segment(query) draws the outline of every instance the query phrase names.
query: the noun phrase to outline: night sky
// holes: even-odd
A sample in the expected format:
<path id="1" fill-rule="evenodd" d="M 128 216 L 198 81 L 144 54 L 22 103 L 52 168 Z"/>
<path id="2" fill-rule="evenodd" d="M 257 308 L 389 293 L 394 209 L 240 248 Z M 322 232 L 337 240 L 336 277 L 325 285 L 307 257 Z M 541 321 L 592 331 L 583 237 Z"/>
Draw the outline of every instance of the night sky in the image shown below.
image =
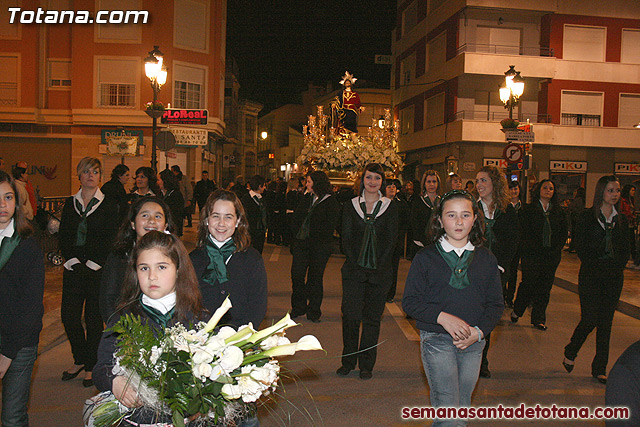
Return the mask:
<path id="1" fill-rule="evenodd" d="M 381 87 L 389 87 L 390 65 L 374 64 L 375 54 L 391 55 L 391 32 L 395 26 L 396 0 L 325 1 L 305 0 L 228 0 L 227 54 L 233 56 L 238 64 L 241 89 L 240 97 L 260 102 L 266 105 L 261 114 L 283 104 L 299 102 L 296 95 L 307 88 L 309 82 L 324 86 L 331 81 L 336 89 L 346 69 L 358 78 L 355 89 L 362 80 Z"/>

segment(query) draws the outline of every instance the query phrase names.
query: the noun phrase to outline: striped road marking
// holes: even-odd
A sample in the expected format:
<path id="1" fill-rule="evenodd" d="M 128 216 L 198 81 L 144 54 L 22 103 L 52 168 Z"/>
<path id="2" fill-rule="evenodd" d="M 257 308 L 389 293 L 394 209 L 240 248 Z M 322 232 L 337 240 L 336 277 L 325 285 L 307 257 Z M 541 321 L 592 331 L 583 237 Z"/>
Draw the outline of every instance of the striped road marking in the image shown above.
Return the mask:
<path id="1" fill-rule="evenodd" d="M 387 303 L 386 306 L 387 309 L 395 320 L 399 327 L 402 331 L 406 338 L 411 341 L 420 341 L 420 337 L 409 321 L 406 319 L 405 315 L 399 307 L 394 303 Z"/>

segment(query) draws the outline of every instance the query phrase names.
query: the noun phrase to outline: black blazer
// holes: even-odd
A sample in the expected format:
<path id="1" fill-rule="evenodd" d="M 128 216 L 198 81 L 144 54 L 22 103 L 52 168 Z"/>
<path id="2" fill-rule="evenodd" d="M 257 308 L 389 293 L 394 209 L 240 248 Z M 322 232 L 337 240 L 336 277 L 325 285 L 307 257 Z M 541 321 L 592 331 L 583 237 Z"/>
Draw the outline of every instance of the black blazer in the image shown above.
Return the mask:
<path id="1" fill-rule="evenodd" d="M 260 211 L 260 207 L 251 197 L 250 193 L 246 193 L 241 197 L 241 201 L 246 214 L 249 225 L 249 230 L 252 236 L 259 231 L 265 231 L 260 223 L 262 220 L 262 215 Z M 262 204 L 266 203 L 264 196 L 262 199 Z M 266 210 L 266 204 L 265 207 Z"/>
<path id="2" fill-rule="evenodd" d="M 543 245 L 543 232 L 545 220 L 541 203 L 537 200 L 524 206 L 519 213 L 521 232 L 522 258 L 534 258 L 543 254 L 552 253 L 559 257 L 561 250 L 565 244 L 568 233 L 568 227 L 565 213 L 559 205 L 550 206 L 549 219 L 551 226 L 552 233 L 551 238 L 551 248 L 545 248 Z"/>
<path id="3" fill-rule="evenodd" d="M 583 265 L 596 265 L 604 255 L 605 245 L 605 231 L 598 221 L 591 208 L 585 210 L 580 214 L 576 228 L 575 242 L 577 253 Z M 613 230 L 612 238 L 614 257 L 612 266 L 621 270 L 624 269 L 629 258 L 630 248 L 630 241 L 628 229 L 628 219 L 623 215 L 618 212 L 617 222 Z"/>
<path id="4" fill-rule="evenodd" d="M 363 220 L 355 210 L 353 203 L 350 199 L 344 204 L 342 216 L 342 245 L 346 259 L 342 269 L 343 278 L 359 281 L 366 281 L 380 284 L 391 283 L 392 277 L 392 256 L 395 246 L 398 230 L 398 206 L 391 202 L 387 209 L 377 217 L 375 225 L 377 248 L 377 269 L 373 270 L 363 268 L 358 266 L 357 262 L 366 226 Z"/>
<path id="5" fill-rule="evenodd" d="M 421 197 L 417 196 L 413 198 L 411 203 L 410 216 L 410 226 L 413 240 L 421 242 L 425 248 L 427 246 L 431 243 L 426 231 L 432 214 L 432 209 L 424 201 Z"/>
<path id="6" fill-rule="evenodd" d="M 334 195 L 329 195 L 329 197 L 322 201 L 315 207 L 310 219 L 309 236 L 307 240 L 311 245 L 323 245 L 330 244 L 339 221 L 340 215 L 340 207 Z M 294 213 L 291 226 L 292 230 L 292 234 L 294 238 L 302 225 L 311 206 L 312 198 L 312 194 L 310 193 L 304 196 L 298 205 Z"/>
<path id="7" fill-rule="evenodd" d="M 42 319 L 44 311 L 43 300 L 45 273 L 43 254 L 34 238 L 23 238 L 20 242 L 7 262 L 0 272 L 0 321 L 1 353 L 10 359 L 14 359 L 21 348 L 37 346 L 42 325 Z"/>
<path id="8" fill-rule="evenodd" d="M 113 199 L 117 207 L 118 211 L 119 218 L 122 219 L 127 215 L 129 206 L 128 203 L 128 196 L 123 185 L 118 178 L 113 178 L 108 181 L 101 187 L 101 191 L 104 193 L 105 197 Z"/>
<path id="9" fill-rule="evenodd" d="M 212 314 L 223 302 L 228 295 L 233 306 L 222 319 L 220 325 L 230 325 L 237 328 L 252 321 L 254 329 L 258 329 L 266 313 L 267 305 L 267 275 L 262 257 L 255 248 L 249 247 L 246 251 L 234 253 L 226 266 L 228 281 L 221 284 L 217 281 L 213 286 L 202 279 L 209 263 L 209 259 L 205 248 L 197 248 L 189 254 L 199 281 L 204 307 Z"/>
<path id="10" fill-rule="evenodd" d="M 504 212 L 501 212 L 496 219 L 493 228 L 495 239 L 491 250 L 497 259 L 499 266 L 506 269 L 510 264 L 518 248 L 520 237 L 520 229 L 518 215 L 514 207 L 510 203 Z M 478 207 L 482 210 L 481 206 Z"/>
<path id="11" fill-rule="evenodd" d="M 74 207 L 74 197 L 70 196 L 66 201 L 62 213 L 59 231 L 59 244 L 63 257 L 67 260 L 76 257 L 84 264 L 88 259 L 103 267 L 109 253 L 119 225 L 116 205 L 114 201 L 106 197 L 93 213 L 87 216 L 87 232 L 85 245 L 81 247 L 75 246 L 77 229 L 81 219 Z"/>

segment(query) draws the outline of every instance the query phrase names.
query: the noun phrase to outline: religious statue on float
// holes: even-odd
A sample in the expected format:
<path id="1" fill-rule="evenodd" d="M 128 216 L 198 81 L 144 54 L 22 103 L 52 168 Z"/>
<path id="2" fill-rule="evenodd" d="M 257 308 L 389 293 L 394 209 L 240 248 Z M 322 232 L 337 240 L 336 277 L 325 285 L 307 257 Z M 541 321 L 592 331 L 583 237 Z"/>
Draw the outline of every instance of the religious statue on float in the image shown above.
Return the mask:
<path id="1" fill-rule="evenodd" d="M 352 133 L 358 133 L 358 115 L 366 108 L 361 105 L 359 95 L 351 88 L 357 79 L 347 71 L 340 82 L 344 87 L 342 94 L 338 96 L 330 103 L 331 109 L 331 126 L 335 128 L 337 134 Z"/>

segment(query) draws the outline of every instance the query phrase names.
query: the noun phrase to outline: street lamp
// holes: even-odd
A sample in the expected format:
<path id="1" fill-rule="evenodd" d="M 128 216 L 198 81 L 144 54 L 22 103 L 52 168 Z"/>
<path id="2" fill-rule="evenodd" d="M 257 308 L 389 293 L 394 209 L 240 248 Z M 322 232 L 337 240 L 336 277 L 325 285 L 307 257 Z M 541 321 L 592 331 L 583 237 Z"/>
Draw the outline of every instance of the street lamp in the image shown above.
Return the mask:
<path id="1" fill-rule="evenodd" d="M 153 50 L 149 52 L 149 56 L 145 60 L 145 75 L 149 78 L 153 93 L 153 104 L 155 105 L 158 100 L 158 94 L 165 83 L 167 78 L 167 69 L 163 62 L 163 53 L 159 50 L 159 46 L 154 46 Z M 156 144 L 156 139 L 157 119 L 163 114 L 163 110 L 158 110 L 152 108 L 145 111 L 153 119 L 152 134 L 152 153 L 151 166 L 154 171 L 157 171 Z"/>
<path id="2" fill-rule="evenodd" d="M 509 110 L 509 119 L 512 119 L 512 114 L 514 106 L 518 103 L 520 97 L 523 93 L 524 89 L 524 79 L 520 76 L 520 72 L 515 70 L 515 66 L 512 64 L 505 74 L 505 82 L 500 88 L 500 99 L 505 104 L 505 108 Z"/>

